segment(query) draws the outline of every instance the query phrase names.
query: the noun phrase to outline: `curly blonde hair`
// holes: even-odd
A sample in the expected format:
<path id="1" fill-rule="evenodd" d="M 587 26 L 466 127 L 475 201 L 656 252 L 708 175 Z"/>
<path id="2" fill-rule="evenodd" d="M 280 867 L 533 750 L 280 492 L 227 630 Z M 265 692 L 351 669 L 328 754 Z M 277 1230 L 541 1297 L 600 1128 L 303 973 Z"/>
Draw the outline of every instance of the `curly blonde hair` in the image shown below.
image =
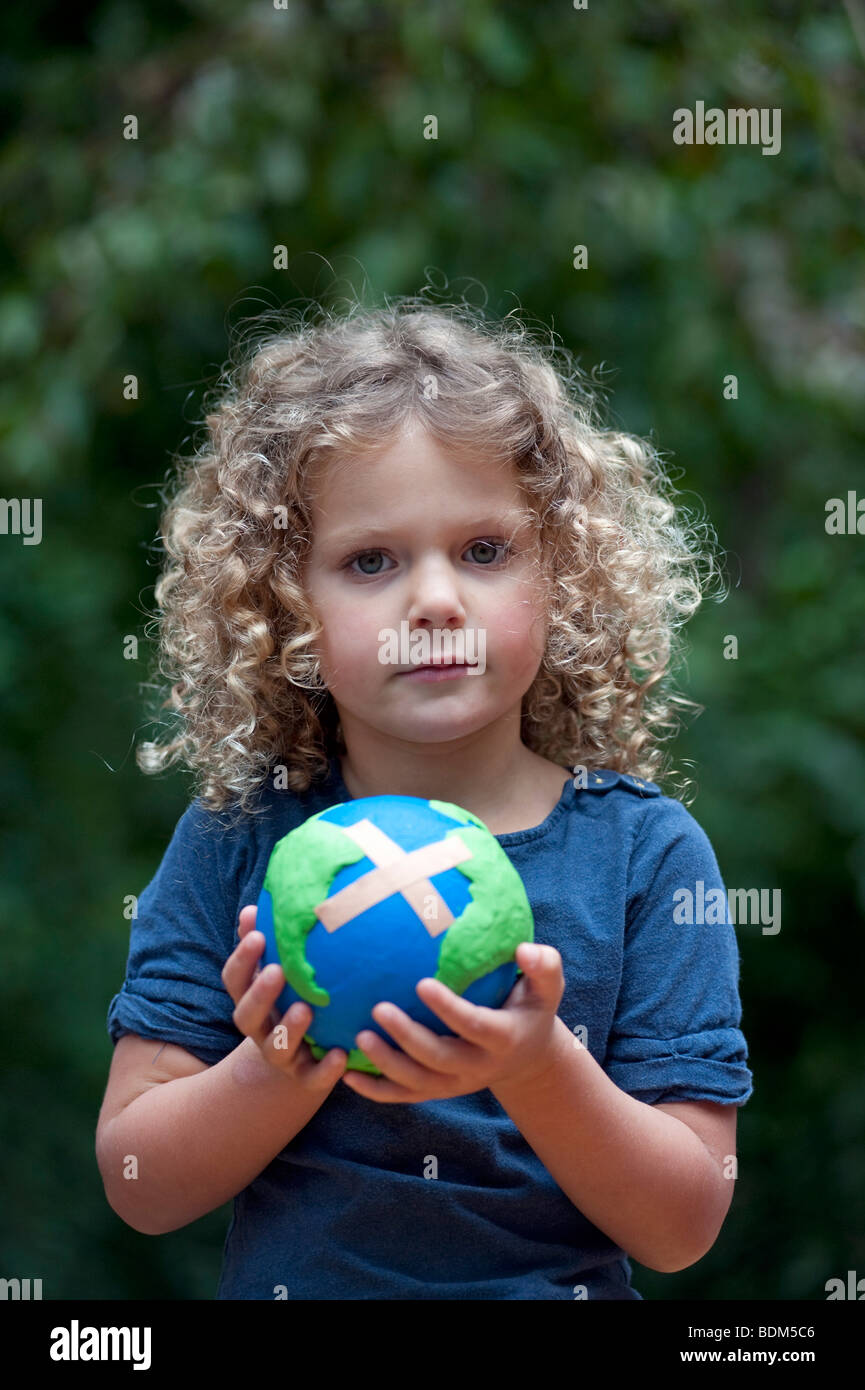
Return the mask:
<path id="1" fill-rule="evenodd" d="M 234 801 L 241 812 L 256 813 L 259 787 L 277 765 L 295 793 L 327 773 L 330 757 L 345 749 L 336 707 L 328 691 L 315 683 L 316 659 L 309 649 L 321 632 L 302 586 L 302 565 L 312 543 L 307 483 L 319 462 L 382 450 L 415 419 L 444 447 L 475 447 L 514 463 L 552 574 L 547 649 L 535 679 L 522 701 L 521 738 L 530 749 L 562 766 L 612 769 L 656 781 L 671 771 L 663 743 L 678 732 L 683 710 L 703 708 L 669 688 L 679 630 L 703 600 L 702 568 L 713 573 L 712 528 L 673 503 L 677 494 L 650 442 L 601 425 L 598 387 L 555 342 L 539 343 L 514 315 L 493 323 L 465 303 L 435 306 L 413 295 L 371 309 L 354 303 L 340 313 L 321 309 L 318 323 L 280 310 L 277 324 L 222 370 L 204 441 L 189 458 L 177 458 L 174 495 L 165 504 L 160 527 L 167 559 L 155 589 L 159 638 L 156 687 L 179 720 L 172 739 L 141 744 L 136 757 L 142 771 L 157 772 L 182 758 L 197 774 L 197 795 L 215 812 Z"/>

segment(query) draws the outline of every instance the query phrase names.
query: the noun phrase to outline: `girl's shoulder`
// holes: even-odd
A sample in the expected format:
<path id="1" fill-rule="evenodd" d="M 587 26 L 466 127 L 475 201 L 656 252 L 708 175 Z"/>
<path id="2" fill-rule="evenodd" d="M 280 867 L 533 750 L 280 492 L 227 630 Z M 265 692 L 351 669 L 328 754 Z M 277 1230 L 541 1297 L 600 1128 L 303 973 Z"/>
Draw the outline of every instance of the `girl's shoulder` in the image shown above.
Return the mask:
<path id="1" fill-rule="evenodd" d="M 642 842 L 659 848 L 672 841 L 689 842 L 696 849 L 704 853 L 708 845 L 706 834 L 699 822 L 681 800 L 667 794 L 655 783 L 635 775 L 605 768 L 587 770 L 582 768 L 574 779 L 575 795 L 573 806 L 593 816 L 600 815 L 637 835 Z"/>
<path id="2" fill-rule="evenodd" d="M 590 792 L 596 794 L 604 794 L 616 788 L 629 792 L 641 798 L 655 798 L 664 796 L 661 788 L 654 783 L 626 773 L 615 771 L 611 769 L 578 769 L 574 779 L 575 790 Z"/>

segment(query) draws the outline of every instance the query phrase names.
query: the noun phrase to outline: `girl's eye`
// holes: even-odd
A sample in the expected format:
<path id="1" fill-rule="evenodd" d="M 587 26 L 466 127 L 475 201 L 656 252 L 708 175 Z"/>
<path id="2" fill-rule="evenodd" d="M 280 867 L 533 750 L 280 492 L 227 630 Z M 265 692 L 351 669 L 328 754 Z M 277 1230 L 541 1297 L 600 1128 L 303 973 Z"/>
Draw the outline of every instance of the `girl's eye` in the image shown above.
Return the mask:
<path id="1" fill-rule="evenodd" d="M 343 567 L 355 573 L 374 577 L 386 572 L 377 562 L 388 558 L 381 550 L 366 550 L 349 557 Z M 509 543 L 482 540 L 473 543 L 465 553 L 481 552 L 480 557 L 475 553 L 475 560 L 482 567 L 490 567 L 497 558 L 496 552 L 501 552 L 500 559 L 504 560 L 510 553 L 511 547 Z"/>
<path id="2" fill-rule="evenodd" d="M 370 560 L 382 559 L 386 558 L 381 551 L 373 550 L 360 552 L 349 560 L 348 564 L 351 566 L 356 562 L 361 565 L 360 573 L 368 575 L 376 575 L 384 572 L 380 569 L 376 568 L 364 568 L 364 562 Z"/>
<path id="3" fill-rule="evenodd" d="M 487 565 L 496 559 L 495 551 L 499 551 L 503 552 L 501 558 L 504 559 L 509 552 L 511 548 L 505 543 L 494 542 L 481 540 L 473 543 L 469 548 L 469 552 L 478 551 L 486 552 L 486 558 L 481 557 L 479 563 L 483 565 Z"/>

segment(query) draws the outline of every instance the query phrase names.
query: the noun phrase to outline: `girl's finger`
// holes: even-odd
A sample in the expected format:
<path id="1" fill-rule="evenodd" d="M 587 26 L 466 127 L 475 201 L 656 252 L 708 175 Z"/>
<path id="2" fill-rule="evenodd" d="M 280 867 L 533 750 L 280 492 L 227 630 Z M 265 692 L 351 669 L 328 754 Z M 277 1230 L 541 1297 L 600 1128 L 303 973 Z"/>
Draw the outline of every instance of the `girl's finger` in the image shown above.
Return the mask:
<path id="1" fill-rule="evenodd" d="M 306 1088 L 314 1091 L 331 1089 L 345 1072 L 347 1053 L 342 1049 L 333 1049 L 317 1062 L 305 1043 L 301 1043 L 298 1050 L 299 1056 L 294 1073 L 297 1078 Z M 306 1053 L 305 1058 L 299 1055 Z"/>
<path id="2" fill-rule="evenodd" d="M 226 962 L 222 972 L 222 981 L 236 1005 L 249 988 L 257 971 L 260 959 L 265 946 L 265 938 L 261 932 L 250 935 L 248 931 Z"/>
<path id="3" fill-rule="evenodd" d="M 286 984 L 282 968 L 272 963 L 257 976 L 238 1002 L 233 1015 L 235 1026 L 247 1036 L 252 1036 L 261 1047 L 273 1029 L 270 1014 L 276 999 Z M 290 1029 L 294 1027 L 297 1014 L 288 1019 L 283 1020 Z"/>
<path id="4" fill-rule="evenodd" d="M 247 905 L 240 911 L 238 922 L 238 936 L 242 939 L 251 931 L 255 929 L 257 914 L 257 905 Z"/>
<path id="5" fill-rule="evenodd" d="M 461 1038 L 470 1043 L 492 1051 L 503 1050 L 508 1045 L 512 1024 L 503 1011 L 472 1004 L 435 980 L 426 978 L 419 982 L 416 991 L 424 1004 Z"/>

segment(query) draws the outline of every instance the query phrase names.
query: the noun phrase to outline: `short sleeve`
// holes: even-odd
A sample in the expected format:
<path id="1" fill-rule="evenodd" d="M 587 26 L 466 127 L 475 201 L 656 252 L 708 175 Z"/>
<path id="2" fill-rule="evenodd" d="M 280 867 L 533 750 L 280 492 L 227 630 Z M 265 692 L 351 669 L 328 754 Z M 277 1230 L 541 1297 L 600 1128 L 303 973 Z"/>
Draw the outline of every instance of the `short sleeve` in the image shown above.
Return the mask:
<path id="1" fill-rule="evenodd" d="M 110 1001 L 106 1024 L 112 1041 L 129 1032 L 180 1045 L 210 1065 L 222 1059 L 244 1039 L 232 1020 L 234 1005 L 220 978 L 222 969 L 236 942 L 236 895 L 226 890 L 226 882 L 235 878 L 231 868 L 238 855 L 218 817 L 194 801 L 181 816 L 157 872 L 138 899 L 137 916 L 132 920 L 126 976 L 120 992 Z"/>
<path id="2" fill-rule="evenodd" d="M 651 1105 L 663 1101 L 703 1100 L 743 1106 L 753 1091 L 746 1040 L 740 1028 L 739 953 L 734 928 L 728 919 L 726 892 L 712 846 L 703 830 L 680 802 L 664 797 L 649 802 L 636 838 L 630 869 L 621 984 L 604 1064 L 605 1071 L 622 1090 Z"/>

